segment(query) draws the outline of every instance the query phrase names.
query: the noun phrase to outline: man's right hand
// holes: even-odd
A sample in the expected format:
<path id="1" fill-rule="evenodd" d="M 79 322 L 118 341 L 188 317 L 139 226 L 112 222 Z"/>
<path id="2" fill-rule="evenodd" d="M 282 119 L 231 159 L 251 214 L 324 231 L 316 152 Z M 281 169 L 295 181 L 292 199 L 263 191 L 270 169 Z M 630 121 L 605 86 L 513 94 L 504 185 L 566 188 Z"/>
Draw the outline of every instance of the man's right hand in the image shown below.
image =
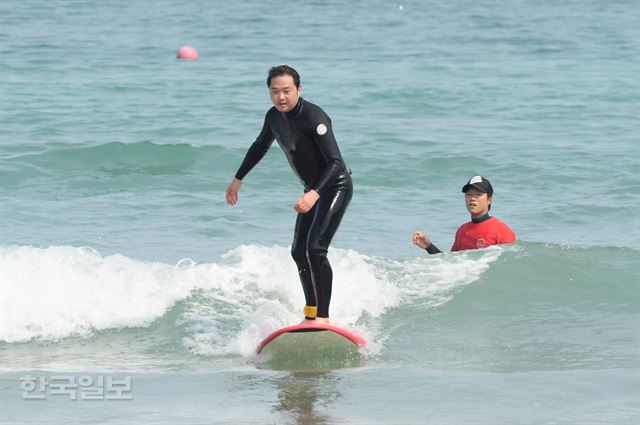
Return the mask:
<path id="1" fill-rule="evenodd" d="M 429 237 L 425 234 L 421 232 L 417 231 L 415 231 L 413 235 L 413 241 L 412 239 L 413 244 L 423 249 L 425 249 L 431 245 L 432 243 Z"/>
<path id="2" fill-rule="evenodd" d="M 242 185 L 242 180 L 236 179 L 238 178 L 233 178 L 226 191 L 226 200 L 227 204 L 231 205 L 235 205 L 238 200 L 238 193 Z"/>

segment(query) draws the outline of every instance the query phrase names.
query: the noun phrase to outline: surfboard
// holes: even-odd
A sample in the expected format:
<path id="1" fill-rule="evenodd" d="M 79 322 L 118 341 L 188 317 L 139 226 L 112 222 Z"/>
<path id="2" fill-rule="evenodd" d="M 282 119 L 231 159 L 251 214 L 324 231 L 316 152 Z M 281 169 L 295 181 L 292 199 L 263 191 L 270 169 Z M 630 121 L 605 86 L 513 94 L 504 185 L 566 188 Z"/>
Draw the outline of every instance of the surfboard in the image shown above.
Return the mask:
<path id="1" fill-rule="evenodd" d="M 366 341 L 363 337 L 352 331 L 332 325 L 316 324 L 299 324 L 285 327 L 275 331 L 268 335 L 259 345 L 255 351 L 258 355 L 268 346 L 275 344 L 276 342 L 291 345 L 296 344 L 296 342 L 307 345 L 313 344 L 315 340 L 320 345 L 333 344 L 347 341 L 357 347 L 362 347 L 366 346 Z M 338 342 L 334 336 L 338 336 Z"/>

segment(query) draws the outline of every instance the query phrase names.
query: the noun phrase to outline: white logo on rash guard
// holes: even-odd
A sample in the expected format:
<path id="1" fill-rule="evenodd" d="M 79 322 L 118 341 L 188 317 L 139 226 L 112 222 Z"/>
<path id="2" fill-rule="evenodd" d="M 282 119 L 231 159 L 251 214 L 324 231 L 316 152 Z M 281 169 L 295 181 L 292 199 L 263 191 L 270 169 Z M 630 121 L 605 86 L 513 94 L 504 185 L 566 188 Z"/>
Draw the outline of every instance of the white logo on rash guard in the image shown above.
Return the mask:
<path id="1" fill-rule="evenodd" d="M 326 134 L 327 130 L 327 126 L 324 124 L 319 124 L 316 129 L 318 135 L 322 135 Z"/>

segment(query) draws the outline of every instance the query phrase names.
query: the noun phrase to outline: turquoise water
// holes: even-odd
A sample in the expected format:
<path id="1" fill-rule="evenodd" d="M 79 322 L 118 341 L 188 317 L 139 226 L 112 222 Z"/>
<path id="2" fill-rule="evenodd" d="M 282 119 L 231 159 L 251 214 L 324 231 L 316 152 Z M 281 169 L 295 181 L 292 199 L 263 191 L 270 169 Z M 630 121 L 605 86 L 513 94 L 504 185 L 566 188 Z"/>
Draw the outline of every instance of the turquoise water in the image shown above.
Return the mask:
<path id="1" fill-rule="evenodd" d="M 313 2 L 95 1 L 0 1 L 0 210 L 1 214 L 0 351 L 0 417 L 2 424 L 63 423 L 546 424 L 632 424 L 640 422 L 640 290 L 640 143 L 640 8 L 636 1 L 498 2 Z M 289 249 L 295 217 L 292 207 L 302 190 L 276 145 L 246 179 L 237 207 L 224 204 L 224 190 L 259 130 L 270 103 L 264 82 L 269 66 L 288 62 L 302 74 L 303 96 L 329 112 L 344 157 L 353 172 L 355 195 L 330 252 L 335 275 L 332 315 L 334 322 L 356 330 L 370 341 L 359 363 L 304 371 L 280 371 L 253 355 L 257 343 L 272 330 L 299 320 L 303 297 Z M 454 230 L 468 218 L 459 188 L 475 173 L 490 178 L 496 191 L 492 211 L 519 234 L 517 245 L 429 257 L 410 244 L 413 230 L 424 230 L 442 250 L 452 245 Z M 40 401 L 23 399 L 19 378 L 99 375 L 131 378 L 133 400 L 77 400 L 55 393 Z M 176 61 L 176 50 L 187 43 L 199 49 L 199 61 Z"/>

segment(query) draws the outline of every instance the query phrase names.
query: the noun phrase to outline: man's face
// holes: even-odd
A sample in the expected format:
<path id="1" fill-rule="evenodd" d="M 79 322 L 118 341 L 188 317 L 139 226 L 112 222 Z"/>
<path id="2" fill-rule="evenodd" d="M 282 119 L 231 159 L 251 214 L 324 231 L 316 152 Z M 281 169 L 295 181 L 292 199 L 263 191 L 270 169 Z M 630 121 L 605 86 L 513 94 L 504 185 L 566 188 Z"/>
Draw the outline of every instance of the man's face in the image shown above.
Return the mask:
<path id="1" fill-rule="evenodd" d="M 288 75 L 285 75 L 272 78 L 269 90 L 272 102 L 278 111 L 283 112 L 289 112 L 297 105 L 301 91 L 301 87 L 296 87 L 292 76 Z"/>
<path id="2" fill-rule="evenodd" d="M 481 192 L 473 188 L 469 188 L 465 194 L 465 201 L 466 207 L 469 212 L 473 218 L 478 218 L 483 216 L 488 213 L 489 209 L 492 199 L 487 193 Z"/>

